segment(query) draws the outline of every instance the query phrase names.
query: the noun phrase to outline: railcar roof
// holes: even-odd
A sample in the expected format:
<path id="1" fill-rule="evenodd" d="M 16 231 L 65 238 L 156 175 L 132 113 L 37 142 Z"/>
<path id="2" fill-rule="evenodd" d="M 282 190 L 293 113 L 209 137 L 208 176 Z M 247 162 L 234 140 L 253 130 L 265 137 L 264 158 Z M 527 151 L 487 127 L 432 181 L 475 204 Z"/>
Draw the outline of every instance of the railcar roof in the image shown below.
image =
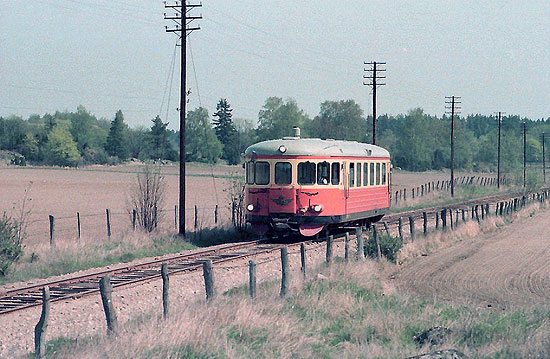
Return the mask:
<path id="1" fill-rule="evenodd" d="M 327 139 L 309 138 L 282 138 L 284 139 L 264 141 L 254 144 L 247 148 L 245 152 L 245 156 L 250 156 L 254 153 L 255 155 L 274 156 L 280 155 L 297 156 L 339 156 L 362 157 L 368 156 L 371 157 L 390 157 L 389 152 L 385 149 L 375 145 L 362 143 L 354 141 L 347 141 Z M 278 150 L 283 144 L 286 148 L 286 152 L 282 153 Z"/>

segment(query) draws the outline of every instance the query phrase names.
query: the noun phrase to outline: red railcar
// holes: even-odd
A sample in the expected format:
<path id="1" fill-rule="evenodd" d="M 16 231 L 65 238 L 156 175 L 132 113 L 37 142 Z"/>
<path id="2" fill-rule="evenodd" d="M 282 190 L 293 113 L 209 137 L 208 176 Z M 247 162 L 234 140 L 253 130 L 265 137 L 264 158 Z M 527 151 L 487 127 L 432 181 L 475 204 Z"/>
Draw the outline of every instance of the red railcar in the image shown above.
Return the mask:
<path id="1" fill-rule="evenodd" d="M 380 220 L 389 209 L 390 177 L 390 155 L 388 151 L 378 146 L 356 142 L 293 137 L 289 137 L 279 140 L 264 141 L 248 147 L 245 153 L 246 184 L 245 189 L 246 218 L 255 234 L 298 231 L 305 236 L 313 236 L 325 228 L 353 224 L 366 224 Z"/>

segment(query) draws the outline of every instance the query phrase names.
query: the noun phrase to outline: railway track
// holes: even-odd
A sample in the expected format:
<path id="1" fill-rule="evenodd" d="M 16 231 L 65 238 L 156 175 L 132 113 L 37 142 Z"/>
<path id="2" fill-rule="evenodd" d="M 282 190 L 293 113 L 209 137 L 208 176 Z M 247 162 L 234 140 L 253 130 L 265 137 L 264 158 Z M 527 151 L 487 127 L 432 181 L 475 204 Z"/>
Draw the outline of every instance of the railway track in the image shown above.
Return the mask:
<path id="1" fill-rule="evenodd" d="M 160 263 L 167 263 L 170 274 L 189 272 L 200 269 L 205 260 L 210 260 L 215 264 L 225 263 L 278 250 L 284 245 L 298 245 L 303 242 L 297 242 L 284 244 L 278 243 L 270 243 L 263 240 L 254 241 L 234 244 L 206 249 L 190 253 L 179 254 L 152 260 L 139 264 L 110 269 L 103 269 L 89 274 L 74 276 L 67 279 L 48 281 L 15 289 L 0 293 L 0 315 L 9 313 L 40 305 L 42 300 L 41 290 L 45 285 L 49 286 L 51 295 L 51 301 L 58 301 L 78 298 L 99 292 L 99 279 L 107 275 L 111 275 L 111 282 L 115 288 L 146 282 L 160 277 Z M 506 193 L 447 205 L 402 212 L 388 215 L 383 219 L 386 223 L 396 222 L 400 217 L 421 217 L 424 211 L 434 216 L 437 211 L 444 208 L 453 210 L 468 208 L 473 205 L 480 204 L 493 204 L 527 195 L 523 193 Z"/>

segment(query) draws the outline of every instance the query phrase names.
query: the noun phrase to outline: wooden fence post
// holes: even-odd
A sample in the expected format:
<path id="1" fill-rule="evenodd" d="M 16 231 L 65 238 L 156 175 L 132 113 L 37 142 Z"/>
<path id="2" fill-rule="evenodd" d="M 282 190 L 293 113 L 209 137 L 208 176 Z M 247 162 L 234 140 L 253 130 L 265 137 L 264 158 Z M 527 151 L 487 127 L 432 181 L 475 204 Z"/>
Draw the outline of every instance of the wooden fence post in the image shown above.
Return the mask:
<path id="1" fill-rule="evenodd" d="M 390 233 L 389 229 L 388 224 L 385 220 L 383 223 L 385 231 L 387 236 L 389 237 L 391 236 Z"/>
<path id="2" fill-rule="evenodd" d="M 403 196 L 404 200 L 407 200 L 407 190 L 405 187 L 403 190 Z"/>
<path id="3" fill-rule="evenodd" d="M 214 299 L 216 294 L 215 292 L 214 279 L 212 263 L 211 259 L 203 262 L 203 275 L 205 283 L 206 300 L 208 301 Z"/>
<path id="4" fill-rule="evenodd" d="M 110 210 L 108 209 L 106 209 L 106 217 L 107 231 L 108 237 L 110 240 L 111 236 L 111 221 Z"/>
<path id="5" fill-rule="evenodd" d="M 478 205 L 475 205 L 474 208 L 475 217 L 478 223 L 480 222 L 480 220 L 478 210 Z"/>
<path id="6" fill-rule="evenodd" d="M 330 263 L 332 259 L 333 245 L 333 236 L 331 235 L 326 237 L 326 261 L 327 265 L 330 264 Z"/>
<path id="7" fill-rule="evenodd" d="M 53 248 L 55 247 L 55 227 L 54 216 L 50 215 L 49 215 L 50 233 L 50 247 Z"/>
<path id="8" fill-rule="evenodd" d="M 423 215 L 423 233 L 425 237 L 427 234 L 427 214 L 424 210 Z"/>
<path id="9" fill-rule="evenodd" d="M 81 213 L 77 212 L 77 225 L 78 235 L 78 239 L 81 239 L 81 223 L 80 214 Z"/>
<path id="10" fill-rule="evenodd" d="M 306 278 L 306 253 L 305 244 L 303 243 L 302 242 L 300 246 L 301 264 L 301 272 L 304 279 Z"/>
<path id="11" fill-rule="evenodd" d="M 110 280 L 110 276 L 108 275 L 101 278 L 99 282 L 100 292 L 107 323 L 107 333 L 110 334 L 116 333 L 118 329 L 118 323 L 116 313 L 113 306 L 112 301 L 112 286 Z"/>
<path id="12" fill-rule="evenodd" d="M 289 274 L 288 251 L 286 247 L 282 247 L 284 248 L 281 248 L 281 269 L 282 267 L 281 285 L 280 296 L 282 297 L 286 296 L 287 292 L 288 292 L 289 278 Z"/>
<path id="13" fill-rule="evenodd" d="M 463 209 L 461 209 L 462 218 L 462 222 L 465 222 L 466 220 L 465 214 L 465 210 Z"/>
<path id="14" fill-rule="evenodd" d="M 216 203 L 214 215 L 215 217 L 215 224 L 219 223 L 218 222 L 218 206 Z"/>
<path id="15" fill-rule="evenodd" d="M 424 196 L 424 185 L 421 185 L 421 196 Z"/>
<path id="16" fill-rule="evenodd" d="M 411 191 L 412 195 L 412 199 L 416 198 L 415 197 L 415 188 L 412 188 Z"/>
<path id="17" fill-rule="evenodd" d="M 409 224 L 410 230 L 411 242 L 414 242 L 415 238 L 415 229 L 414 220 L 413 216 L 409 216 Z"/>
<path id="18" fill-rule="evenodd" d="M 133 209 L 132 212 L 132 225 L 134 232 L 136 229 L 137 212 L 136 209 Z"/>
<path id="19" fill-rule="evenodd" d="M 365 257 L 364 252 L 364 244 L 362 234 L 362 229 L 360 228 L 356 228 L 357 248 L 357 253 L 358 259 L 362 261 Z"/>
<path id="20" fill-rule="evenodd" d="M 254 299 L 255 297 L 256 299 L 256 290 L 257 292 L 256 283 L 256 264 L 253 260 L 249 260 L 249 285 L 250 297 Z"/>
<path id="21" fill-rule="evenodd" d="M 402 219 L 403 218 L 399 217 L 398 222 L 398 231 L 401 242 L 402 243 L 404 243 L 404 239 L 402 227 Z"/>
<path id="22" fill-rule="evenodd" d="M 445 208 L 441 210 L 441 214 L 442 226 L 443 229 L 446 229 L 447 221 L 446 210 Z"/>
<path id="23" fill-rule="evenodd" d="M 161 266 L 161 273 L 163 284 L 162 300 L 163 306 L 163 318 L 166 319 L 169 317 L 169 283 L 168 268 L 168 264 L 164 262 Z"/>
<path id="24" fill-rule="evenodd" d="M 194 207 L 194 230 L 196 233 L 198 226 L 198 209 L 196 205 Z"/>
<path id="25" fill-rule="evenodd" d="M 349 260 L 349 232 L 347 232 L 345 233 L 344 248 L 344 253 L 345 261 L 348 262 Z"/>
<path id="26" fill-rule="evenodd" d="M 453 213 L 452 209 L 450 209 L 448 210 L 449 216 L 449 226 L 452 230 L 454 228 L 453 219 Z"/>
<path id="27" fill-rule="evenodd" d="M 50 309 L 50 294 L 49 287 L 45 286 L 42 290 L 42 312 L 39 321 L 35 327 L 34 331 L 35 335 L 34 337 L 35 351 L 35 358 L 40 359 L 45 358 L 46 354 L 46 334 L 48 325 Z"/>
<path id="28" fill-rule="evenodd" d="M 375 243 L 377 255 L 377 259 L 380 260 L 381 258 L 381 250 L 378 236 L 377 229 L 375 225 L 373 225 L 373 238 Z"/>
<path id="29" fill-rule="evenodd" d="M 439 229 L 439 213 L 440 212 L 436 211 L 435 216 L 435 226 L 436 230 Z"/>
<path id="30" fill-rule="evenodd" d="M 175 205 L 174 208 L 174 224 L 176 230 L 178 227 L 178 205 Z"/>
<path id="31" fill-rule="evenodd" d="M 490 215 L 490 206 L 488 202 L 486 205 L 485 203 L 485 213 L 486 217 L 489 217 Z"/>

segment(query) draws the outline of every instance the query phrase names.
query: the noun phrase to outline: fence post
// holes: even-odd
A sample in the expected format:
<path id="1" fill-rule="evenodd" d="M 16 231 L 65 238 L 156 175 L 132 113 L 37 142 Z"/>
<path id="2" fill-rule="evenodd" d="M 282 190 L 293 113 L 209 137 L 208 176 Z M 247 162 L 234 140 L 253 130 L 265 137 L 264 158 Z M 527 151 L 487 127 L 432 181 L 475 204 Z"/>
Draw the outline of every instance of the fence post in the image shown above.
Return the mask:
<path id="1" fill-rule="evenodd" d="M 211 260 L 207 260 L 203 262 L 203 274 L 205 285 L 206 300 L 208 301 L 214 299 L 216 294 L 215 292 L 214 279 L 213 271 L 212 262 Z"/>
<path id="2" fill-rule="evenodd" d="M 163 318 L 166 319 L 169 317 L 169 283 L 168 268 L 168 264 L 164 262 L 161 266 L 161 273 L 163 284 L 162 300 L 163 306 Z"/>
<path id="3" fill-rule="evenodd" d="M 348 262 L 349 260 L 349 232 L 347 232 L 345 233 L 344 248 L 344 253 L 345 261 Z"/>
<path id="4" fill-rule="evenodd" d="M 356 228 L 357 246 L 357 253 L 358 259 L 362 261 L 365 258 L 364 253 L 364 244 L 362 234 L 362 229 L 360 228 Z"/>
<path id="5" fill-rule="evenodd" d="M 427 234 L 427 214 L 424 210 L 423 215 L 423 233 L 425 237 Z"/>
<path id="6" fill-rule="evenodd" d="M 154 228 L 158 228 L 158 209 L 156 205 L 154 207 L 154 217 L 153 224 Z"/>
<path id="7" fill-rule="evenodd" d="M 436 230 L 439 229 L 439 213 L 440 212 L 436 211 L 435 215 L 436 223 L 435 221 L 435 226 Z"/>
<path id="8" fill-rule="evenodd" d="M 449 216 L 449 225 L 452 230 L 454 228 L 453 219 L 453 213 L 452 209 L 450 209 L 448 210 Z"/>
<path id="9" fill-rule="evenodd" d="M 215 217 L 215 224 L 219 223 L 218 222 L 218 206 L 216 203 L 214 215 Z"/>
<path id="10" fill-rule="evenodd" d="M 333 240 L 333 236 L 331 235 L 326 237 L 326 261 L 327 265 L 330 264 L 330 263 L 332 259 L 333 245 L 332 247 Z"/>
<path id="11" fill-rule="evenodd" d="M 381 258 L 381 252 L 379 240 L 376 226 L 374 224 L 373 227 L 373 238 L 375 242 L 377 255 L 377 259 L 380 260 Z"/>
<path id="12" fill-rule="evenodd" d="M 281 285 L 280 296 L 282 297 L 286 296 L 287 292 L 288 292 L 289 278 L 289 274 L 288 251 L 286 247 L 282 247 L 284 248 L 281 248 L 281 269 L 282 267 Z"/>
<path id="13" fill-rule="evenodd" d="M 110 240 L 111 236 L 111 221 L 110 210 L 108 209 L 106 209 L 106 217 L 107 231 L 108 237 Z"/>
<path id="14" fill-rule="evenodd" d="M 174 208 L 174 224 L 176 230 L 178 227 L 178 205 L 175 205 Z"/>
<path id="15" fill-rule="evenodd" d="M 108 275 L 101 278 L 99 282 L 100 292 L 107 323 L 107 333 L 110 334 L 117 332 L 118 328 L 118 323 L 116 313 L 113 306 L 111 297 L 112 293 L 112 286 L 110 280 L 110 276 Z"/>
<path id="16" fill-rule="evenodd" d="M 421 188 L 421 196 L 424 196 L 424 186 L 422 183 Z"/>
<path id="17" fill-rule="evenodd" d="M 48 325 L 50 309 L 50 294 L 49 287 L 45 286 L 42 290 L 42 312 L 39 321 L 35 327 L 34 331 L 35 335 L 34 337 L 35 351 L 35 358 L 40 359 L 45 358 L 46 352 L 46 334 Z"/>
<path id="18" fill-rule="evenodd" d="M 478 205 L 475 205 L 474 208 L 475 217 L 478 223 L 480 222 L 480 220 L 478 210 Z"/>
<path id="19" fill-rule="evenodd" d="M 132 225 L 134 232 L 136 229 L 136 225 L 137 213 L 136 209 L 133 209 L 132 212 Z"/>
<path id="20" fill-rule="evenodd" d="M 81 239 L 81 223 L 80 214 L 81 213 L 77 212 L 77 223 L 78 235 L 78 239 Z"/>
<path id="21" fill-rule="evenodd" d="M 412 199 L 416 198 L 415 197 L 415 188 L 413 188 L 411 189 L 412 195 Z"/>
<path id="22" fill-rule="evenodd" d="M 490 215 L 490 207 L 488 202 L 486 205 L 485 203 L 485 213 L 486 217 L 489 217 Z"/>
<path id="23" fill-rule="evenodd" d="M 462 218 L 462 222 L 465 222 L 466 220 L 465 214 L 465 210 L 463 209 L 461 209 Z"/>
<path id="24" fill-rule="evenodd" d="M 198 209 L 196 205 L 194 207 L 194 229 L 196 233 L 198 226 Z"/>
<path id="25" fill-rule="evenodd" d="M 249 285 L 250 297 L 254 299 L 255 297 L 256 299 L 256 264 L 253 260 L 249 260 Z"/>
<path id="26" fill-rule="evenodd" d="M 55 247 L 55 229 L 54 216 L 50 215 L 49 215 L 50 233 L 50 246 L 51 248 Z"/>
<path id="27" fill-rule="evenodd" d="M 403 199 L 406 200 L 407 198 L 407 190 L 405 187 L 403 190 Z"/>
<path id="28" fill-rule="evenodd" d="M 409 224 L 410 230 L 411 242 L 414 242 L 415 238 L 415 227 L 414 220 L 413 216 L 409 216 Z"/>
<path id="29" fill-rule="evenodd" d="M 403 218 L 399 217 L 398 222 L 398 231 L 401 242 L 402 243 L 404 243 L 403 231 L 402 230 L 402 219 Z"/>
<path id="30" fill-rule="evenodd" d="M 301 265 L 301 272 L 304 279 L 306 278 L 306 253 L 305 244 L 303 243 L 301 243 L 300 247 Z"/>
<path id="31" fill-rule="evenodd" d="M 386 235 L 389 237 L 390 237 L 390 233 L 388 225 L 386 221 L 383 222 L 383 223 L 385 231 L 386 231 Z"/>
<path id="32" fill-rule="evenodd" d="M 446 210 L 445 208 L 441 210 L 441 214 L 442 226 L 443 229 L 446 229 L 447 221 Z"/>

